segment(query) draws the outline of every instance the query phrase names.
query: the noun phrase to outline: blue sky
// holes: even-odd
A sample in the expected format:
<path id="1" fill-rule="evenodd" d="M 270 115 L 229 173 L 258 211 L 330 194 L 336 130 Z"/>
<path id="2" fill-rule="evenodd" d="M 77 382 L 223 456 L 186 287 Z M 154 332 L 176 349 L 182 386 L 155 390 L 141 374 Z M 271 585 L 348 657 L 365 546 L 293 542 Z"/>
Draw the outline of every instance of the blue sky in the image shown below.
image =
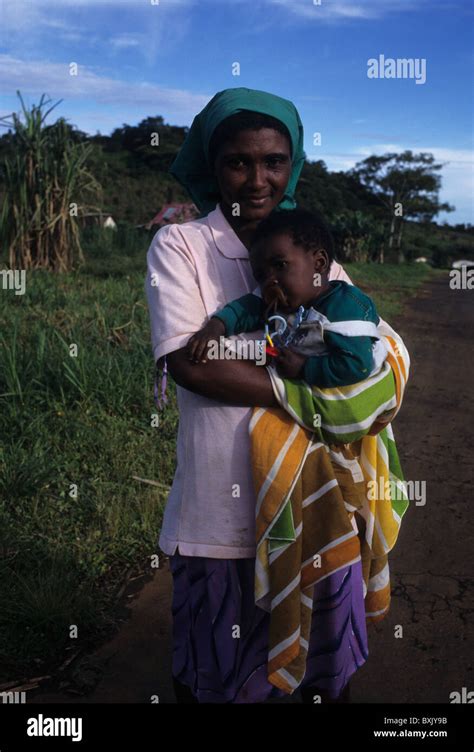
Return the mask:
<path id="1" fill-rule="evenodd" d="M 28 103 L 37 102 L 44 91 L 54 100 L 65 99 L 54 112 L 89 133 L 107 133 L 124 123 L 135 124 L 146 116 L 161 115 L 171 124 L 190 125 L 194 116 L 216 92 L 226 88 L 242 86 L 270 91 L 292 100 L 300 112 L 306 133 L 305 148 L 309 159 L 323 159 L 331 170 L 348 169 L 369 154 L 410 149 L 416 152 L 429 151 L 444 165 L 441 198 L 456 206 L 456 212 L 438 217 L 451 223 L 473 221 L 473 85 L 474 53 L 472 43 L 474 13 L 472 0 L 322 0 L 319 5 L 308 0 L 80 0 L 0 0 L 0 49 L 1 115 L 19 109 L 15 91 L 19 88 Z M 426 82 L 418 85 L 414 79 L 367 78 L 367 60 L 380 57 L 426 59 Z M 69 63 L 78 63 L 78 76 L 70 76 Z M 321 146 L 312 145 L 314 132 L 321 132 Z M 233 75 L 232 63 L 240 63 L 240 76 Z"/>

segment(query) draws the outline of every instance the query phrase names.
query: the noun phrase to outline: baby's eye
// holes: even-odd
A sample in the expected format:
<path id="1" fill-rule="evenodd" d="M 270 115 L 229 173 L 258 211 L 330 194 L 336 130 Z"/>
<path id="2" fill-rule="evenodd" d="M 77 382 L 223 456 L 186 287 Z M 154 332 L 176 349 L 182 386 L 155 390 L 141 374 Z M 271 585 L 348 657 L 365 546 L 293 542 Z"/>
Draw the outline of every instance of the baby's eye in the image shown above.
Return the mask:
<path id="1" fill-rule="evenodd" d="M 288 262 L 284 261 L 280 261 L 275 263 L 276 267 L 282 269 L 286 267 Z"/>

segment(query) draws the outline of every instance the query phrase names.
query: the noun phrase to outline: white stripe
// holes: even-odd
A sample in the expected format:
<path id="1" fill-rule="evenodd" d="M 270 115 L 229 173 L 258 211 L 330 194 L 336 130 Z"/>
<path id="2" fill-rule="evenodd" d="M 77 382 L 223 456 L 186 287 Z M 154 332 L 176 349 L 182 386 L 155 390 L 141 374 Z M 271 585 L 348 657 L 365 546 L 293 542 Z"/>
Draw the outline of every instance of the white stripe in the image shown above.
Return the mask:
<path id="1" fill-rule="evenodd" d="M 366 454 L 363 449 L 360 456 L 360 463 L 364 469 L 371 480 L 376 481 L 376 470 L 373 466 L 368 459 Z"/>
<path id="2" fill-rule="evenodd" d="M 303 509 L 308 506 L 315 501 L 323 496 L 332 488 L 338 485 L 337 480 L 333 479 L 333 480 L 329 481 L 320 488 L 320 489 L 303 500 L 302 505 Z"/>
<path id="3" fill-rule="evenodd" d="M 359 508 L 352 505 L 345 501 L 344 500 L 345 509 L 350 512 L 353 513 L 357 510 Z"/>
<path id="4" fill-rule="evenodd" d="M 294 542 L 292 541 L 286 545 L 269 554 L 269 563 L 270 565 L 280 556 L 286 551 L 288 546 L 293 544 Z M 302 532 L 302 521 L 295 529 L 295 542 Z"/>
<path id="5" fill-rule="evenodd" d="M 377 437 L 377 451 L 380 455 L 388 470 L 389 466 L 388 452 L 386 447 L 379 434 Z"/>
<path id="6" fill-rule="evenodd" d="M 397 405 L 395 396 L 378 407 L 371 415 L 364 419 L 355 423 L 337 426 L 328 424 L 321 422 L 321 427 L 333 434 L 338 434 L 358 432 L 363 429 L 370 428 L 376 420 L 383 413 L 395 407 Z"/>
<path id="7" fill-rule="evenodd" d="M 320 554 L 332 549 L 339 544 L 347 540 L 356 536 L 355 530 L 351 530 L 351 531 L 341 536 L 335 540 L 329 543 L 325 546 L 323 548 L 319 549 L 317 553 Z M 303 567 L 307 565 L 308 563 L 313 561 L 313 558 L 310 558 L 303 562 Z"/>
<path id="8" fill-rule="evenodd" d="M 313 605 L 313 600 L 303 592 L 301 592 L 301 603 L 307 607 L 311 609 L 312 609 Z"/>
<path id="9" fill-rule="evenodd" d="M 301 573 L 299 572 L 293 580 L 276 596 L 272 599 L 271 604 L 271 608 L 272 610 L 276 608 L 300 583 L 301 579 Z"/>
<path id="10" fill-rule="evenodd" d="M 251 433 L 254 429 L 257 423 L 262 416 L 266 412 L 266 408 L 257 408 L 253 413 L 252 417 L 249 423 L 249 433 Z"/>
<path id="11" fill-rule="evenodd" d="M 363 482 L 364 480 L 363 474 L 358 461 L 354 458 L 348 458 L 344 456 L 341 452 L 330 450 L 330 456 L 333 462 L 342 467 L 350 471 L 354 482 Z"/>
<path id="12" fill-rule="evenodd" d="M 361 561 L 361 557 L 359 554 L 358 556 L 348 562 L 345 563 L 341 565 L 340 566 L 319 578 L 318 579 L 318 583 L 321 582 L 328 577 L 329 577 L 337 572 L 354 564 L 360 561 Z"/>
<path id="13" fill-rule="evenodd" d="M 299 682 L 291 675 L 284 669 L 279 669 L 276 673 L 286 680 L 289 685 L 294 689 L 295 689 L 299 686 Z"/>
<path id="14" fill-rule="evenodd" d="M 387 363 L 379 373 L 359 383 L 347 391 L 343 393 L 339 390 L 335 391 L 335 393 L 328 393 L 314 388 L 313 392 L 317 394 L 318 397 L 325 401 L 339 401 L 356 396 L 366 391 L 366 390 L 385 378 L 391 366 Z"/>
<path id="15" fill-rule="evenodd" d="M 386 586 L 389 582 L 389 567 L 387 563 L 381 571 L 376 575 L 369 579 L 368 586 L 368 591 L 376 591 L 380 590 Z"/>
<path id="16" fill-rule="evenodd" d="M 387 607 L 378 611 L 371 612 L 367 612 L 366 615 L 366 617 L 371 617 L 379 615 L 387 612 L 388 610 L 388 605 Z"/>
<path id="17" fill-rule="evenodd" d="M 380 540 L 381 541 L 384 553 L 388 553 L 389 552 L 391 548 L 388 544 L 386 539 L 383 533 L 379 518 L 377 517 L 375 520 L 376 529 L 379 536 Z"/>
<path id="18" fill-rule="evenodd" d="M 368 509 L 368 516 L 365 518 L 366 522 L 365 538 L 370 547 L 372 547 L 373 539 L 374 532 L 375 518 L 372 512 Z"/>
<path id="19" fill-rule="evenodd" d="M 268 656 L 268 660 L 270 661 L 280 653 L 282 652 L 289 646 L 297 639 L 299 639 L 300 635 L 300 628 L 298 627 L 292 635 L 282 641 L 271 650 L 269 651 Z"/>
<path id="20" fill-rule="evenodd" d="M 325 448 L 326 450 L 326 445 L 325 445 L 321 442 L 315 442 L 310 448 L 308 453 L 312 453 L 312 452 L 321 448 Z"/>

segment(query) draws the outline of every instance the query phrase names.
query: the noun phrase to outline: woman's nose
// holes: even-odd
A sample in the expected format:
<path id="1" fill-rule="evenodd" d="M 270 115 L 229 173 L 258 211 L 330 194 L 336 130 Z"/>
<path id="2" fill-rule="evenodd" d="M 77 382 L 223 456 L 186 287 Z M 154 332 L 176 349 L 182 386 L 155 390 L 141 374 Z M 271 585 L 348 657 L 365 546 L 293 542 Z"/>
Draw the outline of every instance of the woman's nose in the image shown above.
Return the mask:
<path id="1" fill-rule="evenodd" d="M 248 186 L 256 190 L 262 189 L 266 186 L 266 182 L 265 171 L 264 167 L 260 165 L 254 165 L 251 170 L 248 179 Z"/>

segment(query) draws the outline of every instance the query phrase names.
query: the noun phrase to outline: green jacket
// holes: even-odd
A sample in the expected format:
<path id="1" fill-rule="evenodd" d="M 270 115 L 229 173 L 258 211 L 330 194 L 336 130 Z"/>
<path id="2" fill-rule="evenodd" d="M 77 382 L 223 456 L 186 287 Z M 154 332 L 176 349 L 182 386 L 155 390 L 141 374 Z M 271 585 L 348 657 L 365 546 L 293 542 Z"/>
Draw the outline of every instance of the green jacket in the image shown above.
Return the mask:
<path id="1" fill-rule="evenodd" d="M 350 385 L 366 379 L 373 369 L 374 363 L 372 353 L 374 338 L 366 336 L 346 336 L 326 331 L 323 339 L 329 353 L 308 357 L 304 366 L 303 377 L 308 384 L 324 388 Z M 358 288 L 343 281 L 331 281 L 327 291 L 312 301 L 311 306 L 332 322 L 347 321 L 367 321 L 378 325 L 379 318 L 373 301 Z M 251 293 L 231 302 L 213 315 L 225 323 L 225 335 L 229 336 L 242 332 L 249 332 L 263 328 L 265 321 L 264 315 L 265 306 L 262 298 Z"/>

